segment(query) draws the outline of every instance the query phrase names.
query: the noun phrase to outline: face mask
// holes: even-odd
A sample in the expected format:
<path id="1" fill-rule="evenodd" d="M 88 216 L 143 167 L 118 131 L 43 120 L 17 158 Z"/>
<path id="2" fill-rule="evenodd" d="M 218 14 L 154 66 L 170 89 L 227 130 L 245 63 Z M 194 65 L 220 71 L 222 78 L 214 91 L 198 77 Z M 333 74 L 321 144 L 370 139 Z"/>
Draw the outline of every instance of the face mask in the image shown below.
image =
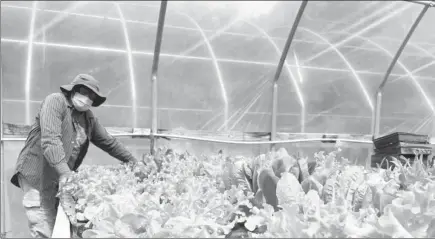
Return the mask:
<path id="1" fill-rule="evenodd" d="M 72 98 L 72 102 L 76 110 L 81 112 L 89 110 L 93 103 L 93 101 L 91 100 L 86 96 L 76 92 L 73 96 Z"/>

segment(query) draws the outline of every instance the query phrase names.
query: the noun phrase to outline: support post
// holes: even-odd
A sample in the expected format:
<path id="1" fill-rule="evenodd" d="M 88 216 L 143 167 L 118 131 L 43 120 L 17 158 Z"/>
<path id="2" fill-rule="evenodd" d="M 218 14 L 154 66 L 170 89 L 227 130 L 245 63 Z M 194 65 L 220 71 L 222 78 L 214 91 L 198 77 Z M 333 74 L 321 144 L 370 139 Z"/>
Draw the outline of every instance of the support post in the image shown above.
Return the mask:
<path id="1" fill-rule="evenodd" d="M 164 25 L 167 5 L 167 0 L 162 0 L 161 3 L 158 22 L 156 37 L 155 48 L 154 50 L 153 61 L 151 79 L 151 90 L 152 88 L 151 97 L 152 106 L 151 117 L 151 123 L 152 125 L 150 135 L 150 153 L 154 156 L 155 148 L 155 140 L 156 142 L 155 134 L 157 134 L 158 124 L 158 113 L 157 109 L 158 95 L 158 89 L 157 85 L 158 81 L 158 68 L 160 52 Z"/>
<path id="2" fill-rule="evenodd" d="M 279 78 L 285 61 L 293 39 L 295 35 L 296 31 L 308 2 L 309 1 L 305 0 L 301 4 L 297 14 L 294 22 L 287 39 L 279 61 L 276 72 L 273 79 L 272 105 L 271 128 L 271 135 L 270 140 L 275 142 L 276 138 L 277 122 L 278 100 L 278 85 L 277 83 Z M 271 143 L 271 151 L 274 151 L 275 145 Z"/>
<path id="3" fill-rule="evenodd" d="M 1 196 L 0 194 L 1 200 L 1 204 L 0 208 L 1 212 L 0 219 L 1 225 L 0 236 L 5 237 L 6 237 L 6 213 L 5 211 L 6 207 L 6 203 L 5 178 L 5 173 L 4 152 L 3 130 L 3 81 L 2 66 L 0 66 L 0 162 L 1 166 L 0 170 L 1 188 Z M 1 55 L 0 58 L 1 60 Z"/>
<path id="4" fill-rule="evenodd" d="M 424 15 L 427 11 L 430 6 L 426 4 L 411 27 L 409 31 L 398 50 L 386 72 L 386 73 L 376 93 L 376 102 L 375 109 L 373 113 L 372 126 L 372 130 L 373 140 L 379 136 L 380 117 L 381 113 L 381 106 L 382 102 L 383 90 L 392 71 L 400 56 L 408 42 Z"/>

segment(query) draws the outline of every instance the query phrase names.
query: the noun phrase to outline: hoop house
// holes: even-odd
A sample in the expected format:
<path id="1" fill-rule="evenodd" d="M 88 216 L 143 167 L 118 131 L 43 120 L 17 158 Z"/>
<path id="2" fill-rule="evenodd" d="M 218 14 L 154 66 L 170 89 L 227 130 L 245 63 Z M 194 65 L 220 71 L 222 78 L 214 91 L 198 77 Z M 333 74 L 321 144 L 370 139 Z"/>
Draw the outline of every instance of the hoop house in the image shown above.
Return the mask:
<path id="1" fill-rule="evenodd" d="M 433 1 L 221 1 L 121 2 L 75 1 L 1 1 L 1 93 L 2 233 L 6 232 L 9 237 L 29 237 L 27 230 L 23 229 L 25 218 L 20 199 L 23 194 L 9 182 L 18 156 L 41 102 L 48 94 L 59 91 L 59 86 L 68 83 L 79 73 L 91 74 L 100 81 L 104 93 L 108 95 L 106 103 L 92 110 L 103 125 L 137 155 L 150 152 L 150 148 L 164 145 L 202 155 L 222 150 L 231 154 L 258 155 L 277 145 L 306 156 L 335 145 L 326 143 L 330 139 L 342 141 L 343 154 L 355 160 L 356 164 L 367 165 L 372 149 L 372 137 L 397 132 L 407 132 L 435 136 L 435 11 Z M 116 164 L 116 160 L 92 146 L 85 164 Z"/>

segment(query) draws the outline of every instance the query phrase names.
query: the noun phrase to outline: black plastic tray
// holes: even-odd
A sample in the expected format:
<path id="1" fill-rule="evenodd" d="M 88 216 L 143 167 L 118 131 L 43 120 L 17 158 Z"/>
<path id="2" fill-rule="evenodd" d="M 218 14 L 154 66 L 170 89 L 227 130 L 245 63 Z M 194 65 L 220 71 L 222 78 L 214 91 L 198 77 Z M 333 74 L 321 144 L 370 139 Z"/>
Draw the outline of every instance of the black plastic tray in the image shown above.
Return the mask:
<path id="1" fill-rule="evenodd" d="M 391 146 L 396 146 L 400 145 L 401 142 L 405 143 L 418 144 L 429 144 L 429 136 L 427 135 L 422 135 L 407 133 L 400 132 L 396 132 L 376 139 L 375 138 L 373 142 L 376 148 L 379 149 L 385 148 Z"/>

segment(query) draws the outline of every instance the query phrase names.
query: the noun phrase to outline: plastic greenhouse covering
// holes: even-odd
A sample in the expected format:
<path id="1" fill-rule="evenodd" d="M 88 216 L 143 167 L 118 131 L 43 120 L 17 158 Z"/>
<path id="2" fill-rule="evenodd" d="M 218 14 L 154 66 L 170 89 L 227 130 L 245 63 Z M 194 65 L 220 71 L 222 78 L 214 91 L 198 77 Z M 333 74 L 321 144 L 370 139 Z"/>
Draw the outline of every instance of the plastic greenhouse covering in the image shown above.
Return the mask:
<path id="1" fill-rule="evenodd" d="M 100 81 L 102 90 L 108 97 L 105 104 L 92 110 L 103 125 L 110 128 L 153 129 L 153 122 L 158 129 L 190 135 L 205 131 L 210 139 L 219 136 L 230 142 L 236 133 L 268 134 L 274 132 L 298 135 L 329 134 L 367 137 L 369 142 L 343 143 L 341 154 L 353 160 L 355 164 L 366 165 L 372 151 L 373 122 L 376 109 L 376 94 L 404 40 L 410 37 L 389 74 L 384 88 L 379 118 L 379 136 L 395 132 L 405 132 L 435 136 L 435 8 L 429 7 L 411 35 L 407 35 L 426 6 L 434 3 L 429 1 L 309 1 L 295 26 L 302 1 L 168 1 L 162 28 L 162 38 L 158 39 L 160 1 L 114 2 L 94 1 L 1 1 L 1 124 L 31 125 L 42 101 L 48 94 L 59 91 L 59 86 L 70 82 L 79 73 L 91 74 Z M 26 135 L 13 139 L 2 130 L 2 232 L 9 237 L 28 237 L 27 221 L 22 204 L 22 192 L 9 182 Z M 255 156 L 270 151 L 270 144 L 231 144 L 174 138 L 170 140 L 158 139 L 155 144 L 192 152 L 197 155 L 215 153 L 220 150 L 231 155 Z M 331 150 L 331 145 L 316 141 L 279 144 L 289 152 L 310 156 L 321 150 Z M 120 137 L 121 142 L 136 155 L 148 153 L 150 148 L 150 137 Z M 118 161 L 92 145 L 84 164 L 111 165 Z M 153 76 L 156 77 L 156 108 L 153 116 Z M 159 56 L 155 76 L 152 68 L 156 49 Z M 282 70 L 276 75 L 283 55 Z M 293 38 L 289 40 L 291 29 L 295 29 Z M 291 43 L 284 56 L 286 42 Z M 273 94 L 275 81 L 277 92 Z M 276 122 L 273 112 L 276 107 Z"/>

